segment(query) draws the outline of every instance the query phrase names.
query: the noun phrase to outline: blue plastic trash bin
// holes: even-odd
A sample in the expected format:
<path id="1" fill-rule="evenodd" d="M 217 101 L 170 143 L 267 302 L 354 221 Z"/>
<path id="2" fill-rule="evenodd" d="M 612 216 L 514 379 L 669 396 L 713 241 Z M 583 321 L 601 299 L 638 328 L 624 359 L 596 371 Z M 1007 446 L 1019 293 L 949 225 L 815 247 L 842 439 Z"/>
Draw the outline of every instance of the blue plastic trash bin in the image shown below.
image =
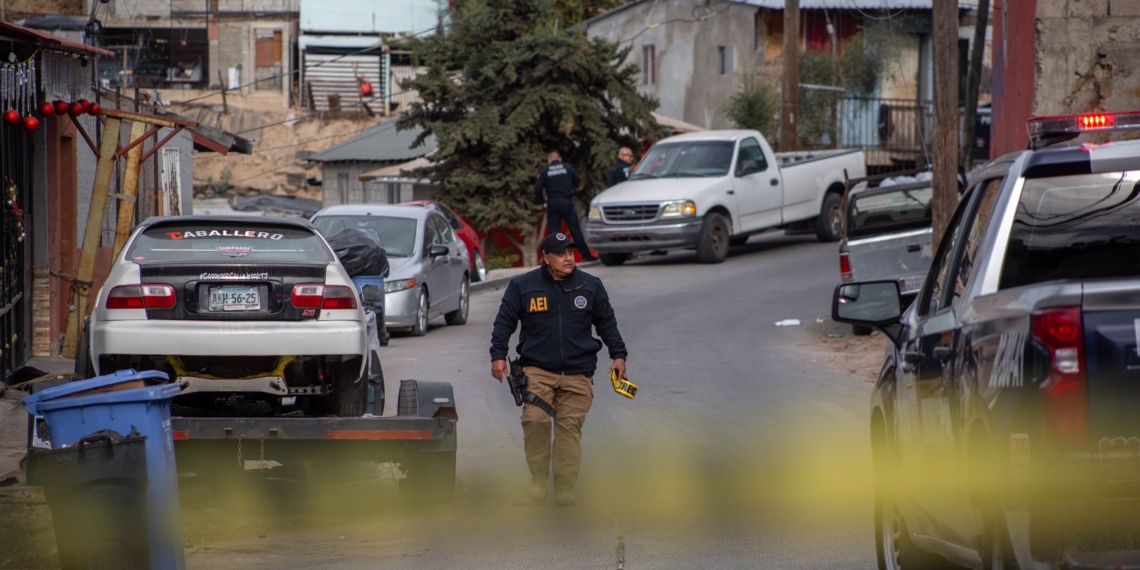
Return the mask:
<path id="1" fill-rule="evenodd" d="M 150 530 L 151 568 L 155 570 L 183 570 L 185 566 L 177 477 L 170 412 L 171 401 L 181 391 L 178 386 L 170 383 L 167 375 L 160 371 L 144 371 L 124 370 L 113 374 L 66 384 L 30 395 L 20 402 L 28 413 L 43 416 L 47 422 L 53 450 L 74 444 L 87 435 L 104 430 L 112 430 L 126 435 L 134 429 L 146 438 L 147 486 L 147 514 Z M 116 389 L 116 385 L 140 381 L 144 386 Z"/>

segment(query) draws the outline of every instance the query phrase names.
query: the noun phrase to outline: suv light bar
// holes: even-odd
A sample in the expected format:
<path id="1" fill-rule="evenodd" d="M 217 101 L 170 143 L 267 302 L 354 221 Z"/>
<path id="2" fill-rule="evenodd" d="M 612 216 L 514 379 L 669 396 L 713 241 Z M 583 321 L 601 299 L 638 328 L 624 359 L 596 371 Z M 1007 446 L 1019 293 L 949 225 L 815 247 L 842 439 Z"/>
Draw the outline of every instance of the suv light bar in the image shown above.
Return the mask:
<path id="1" fill-rule="evenodd" d="M 1071 139 L 1088 132 L 1109 132 L 1131 130 L 1140 130 L 1140 112 L 1132 112 L 1108 113 L 1094 113 L 1078 115 L 1038 117 L 1031 118 L 1027 122 L 1027 126 L 1029 137 L 1034 140 L 1049 138 Z"/>

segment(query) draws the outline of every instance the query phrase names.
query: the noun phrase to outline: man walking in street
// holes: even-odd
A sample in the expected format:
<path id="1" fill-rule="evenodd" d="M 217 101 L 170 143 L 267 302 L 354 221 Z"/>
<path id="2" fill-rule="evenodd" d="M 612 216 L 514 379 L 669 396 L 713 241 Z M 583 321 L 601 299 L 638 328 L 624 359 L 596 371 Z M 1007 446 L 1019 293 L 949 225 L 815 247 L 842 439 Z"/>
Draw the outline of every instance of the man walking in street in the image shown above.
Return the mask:
<path id="1" fill-rule="evenodd" d="M 598 278 L 576 268 L 572 249 L 574 242 L 561 232 L 549 234 L 542 242 L 543 262 L 541 267 L 512 279 L 506 289 L 494 325 L 490 351 L 493 377 L 502 382 L 508 373 L 508 343 L 521 320 L 521 328 L 517 349 L 530 392 L 553 406 L 556 418 L 533 404 L 524 404 L 521 417 L 526 457 L 532 479 L 530 495 L 534 502 L 544 502 L 547 496 L 547 483 L 552 467 L 558 505 L 565 506 L 576 504 L 574 489 L 581 461 L 581 429 L 593 399 L 593 378 L 601 345 L 593 335 L 594 328 L 608 348 L 612 364 L 608 370 L 625 378 L 627 352 L 605 289 Z"/>
<path id="2" fill-rule="evenodd" d="M 619 150 L 618 159 L 611 167 L 607 173 L 606 182 L 608 188 L 627 180 L 631 174 L 632 170 L 633 154 L 630 148 L 623 147 Z"/>
<path id="3" fill-rule="evenodd" d="M 546 206 L 549 231 L 552 234 L 561 232 L 564 219 L 584 261 L 593 261 L 599 259 L 591 254 L 580 227 L 579 220 L 573 201 L 575 190 L 581 181 L 574 167 L 562 162 L 558 152 L 551 152 L 548 156 L 548 166 L 538 175 L 534 188 L 536 202 Z"/>

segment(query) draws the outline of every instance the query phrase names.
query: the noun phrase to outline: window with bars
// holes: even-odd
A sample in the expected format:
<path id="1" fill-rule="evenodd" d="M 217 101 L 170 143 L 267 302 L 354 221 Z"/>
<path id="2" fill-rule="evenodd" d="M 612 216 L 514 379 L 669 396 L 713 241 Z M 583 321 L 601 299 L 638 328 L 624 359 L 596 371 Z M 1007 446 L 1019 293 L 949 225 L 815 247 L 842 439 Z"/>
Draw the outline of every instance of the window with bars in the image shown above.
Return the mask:
<path id="1" fill-rule="evenodd" d="M 656 60 L 655 45 L 646 45 L 642 47 L 642 85 L 656 85 Z"/>
<path id="2" fill-rule="evenodd" d="M 732 74 L 734 69 L 733 46 L 718 46 L 718 69 L 720 75 L 728 75 Z"/>

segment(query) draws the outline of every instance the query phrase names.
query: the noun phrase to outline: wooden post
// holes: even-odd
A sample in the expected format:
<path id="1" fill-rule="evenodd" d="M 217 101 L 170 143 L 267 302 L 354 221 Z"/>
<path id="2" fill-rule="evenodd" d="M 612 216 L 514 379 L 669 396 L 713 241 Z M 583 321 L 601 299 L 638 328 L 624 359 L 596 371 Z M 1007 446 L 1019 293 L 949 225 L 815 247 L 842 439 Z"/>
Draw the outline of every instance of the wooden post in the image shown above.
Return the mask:
<path id="1" fill-rule="evenodd" d="M 934 0 L 933 10 L 934 90 L 934 103 L 935 111 L 932 146 L 933 158 L 933 247 L 936 251 L 957 205 L 958 191 L 957 177 L 959 145 L 958 96 L 958 0 Z"/>
<path id="2" fill-rule="evenodd" d="M 783 40 L 783 58 L 784 72 L 782 93 L 783 111 L 781 115 L 780 138 L 780 152 L 794 152 L 797 148 L 797 121 L 799 81 L 799 44 L 798 40 L 799 22 L 799 0 L 785 0 Z"/>
<path id="3" fill-rule="evenodd" d="M 130 233 L 138 199 L 138 189 L 141 158 L 144 144 L 138 144 L 127 151 L 124 173 L 124 180 L 121 194 L 116 196 L 119 200 L 117 225 L 112 257 L 113 259 L 118 256 Z M 140 121 L 136 121 L 131 124 L 129 143 L 133 143 L 143 137 L 147 128 L 147 124 Z"/>
<path id="4" fill-rule="evenodd" d="M 221 92 L 223 103 L 223 114 L 228 115 L 228 108 L 226 92 L 227 92 L 227 84 L 224 78 L 221 70 L 218 70 L 218 75 L 220 84 L 222 87 Z"/>
<path id="5" fill-rule="evenodd" d="M 111 186 L 116 149 L 119 141 L 121 120 L 115 117 L 107 116 L 100 148 L 93 191 L 91 196 L 79 265 L 76 277 L 76 310 L 69 315 L 67 331 L 61 354 L 67 358 L 75 358 L 78 337 L 81 331 L 81 324 L 86 314 L 96 255 L 99 246 L 108 196 Z"/>

